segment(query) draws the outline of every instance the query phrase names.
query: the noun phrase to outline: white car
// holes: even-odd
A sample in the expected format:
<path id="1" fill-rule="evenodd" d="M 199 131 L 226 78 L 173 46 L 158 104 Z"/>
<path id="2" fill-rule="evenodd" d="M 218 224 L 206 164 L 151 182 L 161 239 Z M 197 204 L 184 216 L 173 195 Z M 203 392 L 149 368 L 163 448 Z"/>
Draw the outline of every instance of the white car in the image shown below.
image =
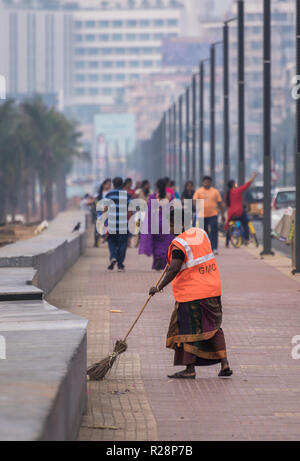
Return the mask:
<path id="1" fill-rule="evenodd" d="M 271 225 L 272 230 L 274 231 L 277 225 L 284 214 L 287 208 L 295 208 L 296 204 L 296 187 L 282 187 L 275 189 L 272 201 Z"/>

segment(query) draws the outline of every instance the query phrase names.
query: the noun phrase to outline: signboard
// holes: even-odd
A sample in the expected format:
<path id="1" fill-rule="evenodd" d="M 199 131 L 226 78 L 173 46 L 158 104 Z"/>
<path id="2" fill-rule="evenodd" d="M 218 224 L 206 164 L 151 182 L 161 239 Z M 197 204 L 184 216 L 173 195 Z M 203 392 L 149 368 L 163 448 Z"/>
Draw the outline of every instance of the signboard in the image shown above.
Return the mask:
<path id="1" fill-rule="evenodd" d="M 130 154 L 135 147 L 136 143 L 136 133 L 135 116 L 132 114 L 123 114 L 117 113 L 111 114 L 105 114 L 101 113 L 94 116 L 94 165 L 95 175 L 98 180 L 104 177 L 107 172 L 110 171 L 114 174 L 122 175 L 122 169 L 125 164 L 125 159 L 126 155 Z"/>
<path id="2" fill-rule="evenodd" d="M 94 117 L 94 137 L 96 145 L 101 140 L 100 144 L 104 143 L 111 145 L 118 143 L 120 155 L 124 155 L 134 148 L 136 143 L 135 116 L 132 114 L 96 114 Z"/>

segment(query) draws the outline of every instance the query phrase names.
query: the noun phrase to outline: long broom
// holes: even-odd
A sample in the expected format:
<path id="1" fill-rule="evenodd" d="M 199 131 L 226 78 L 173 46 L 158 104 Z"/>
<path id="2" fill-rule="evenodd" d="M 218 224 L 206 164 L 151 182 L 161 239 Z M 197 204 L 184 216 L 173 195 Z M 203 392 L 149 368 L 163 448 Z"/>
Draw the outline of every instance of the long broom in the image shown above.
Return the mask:
<path id="1" fill-rule="evenodd" d="M 112 367 L 116 360 L 119 355 L 123 353 L 127 350 L 127 344 L 126 342 L 127 338 L 131 332 L 145 309 L 153 295 L 149 295 L 147 300 L 143 306 L 139 313 L 123 340 L 117 340 L 115 344 L 113 352 L 99 362 L 93 364 L 87 369 L 87 373 L 89 380 L 98 381 L 103 380 Z M 157 289 L 159 285 L 167 270 L 168 266 L 166 266 L 155 286 Z"/>

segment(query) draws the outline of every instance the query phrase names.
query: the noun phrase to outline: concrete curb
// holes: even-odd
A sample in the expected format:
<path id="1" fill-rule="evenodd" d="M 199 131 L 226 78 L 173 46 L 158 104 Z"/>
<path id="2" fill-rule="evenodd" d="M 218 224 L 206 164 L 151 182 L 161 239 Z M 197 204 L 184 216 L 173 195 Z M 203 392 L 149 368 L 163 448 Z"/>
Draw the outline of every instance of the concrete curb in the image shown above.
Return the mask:
<path id="1" fill-rule="evenodd" d="M 5 352 L 0 350 L 0 440 L 16 441 L 21 440 L 76 440 L 79 430 L 82 416 L 86 408 L 87 396 L 86 368 L 87 328 L 87 320 L 55 307 L 44 301 L 44 294 L 49 293 L 52 289 L 85 250 L 86 240 L 87 216 L 85 212 L 61 212 L 44 233 L 32 239 L 9 245 L 0 249 L 0 346 L 5 346 Z M 80 221 L 80 230 L 73 233 L 73 229 Z"/>

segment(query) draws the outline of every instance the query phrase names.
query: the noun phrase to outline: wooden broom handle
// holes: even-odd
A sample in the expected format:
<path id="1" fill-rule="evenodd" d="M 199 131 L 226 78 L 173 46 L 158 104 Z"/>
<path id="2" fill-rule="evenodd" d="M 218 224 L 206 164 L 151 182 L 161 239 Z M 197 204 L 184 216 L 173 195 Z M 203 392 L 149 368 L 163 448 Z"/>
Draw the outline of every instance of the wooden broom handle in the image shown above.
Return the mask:
<path id="1" fill-rule="evenodd" d="M 148 298 L 140 311 L 134 322 L 129 330 L 123 340 L 125 343 L 127 338 L 131 332 L 142 314 L 149 302 L 153 295 L 149 295 Z M 163 272 L 160 277 L 155 286 L 157 289 L 160 283 L 167 271 L 168 267 L 168 265 L 166 265 Z"/>

